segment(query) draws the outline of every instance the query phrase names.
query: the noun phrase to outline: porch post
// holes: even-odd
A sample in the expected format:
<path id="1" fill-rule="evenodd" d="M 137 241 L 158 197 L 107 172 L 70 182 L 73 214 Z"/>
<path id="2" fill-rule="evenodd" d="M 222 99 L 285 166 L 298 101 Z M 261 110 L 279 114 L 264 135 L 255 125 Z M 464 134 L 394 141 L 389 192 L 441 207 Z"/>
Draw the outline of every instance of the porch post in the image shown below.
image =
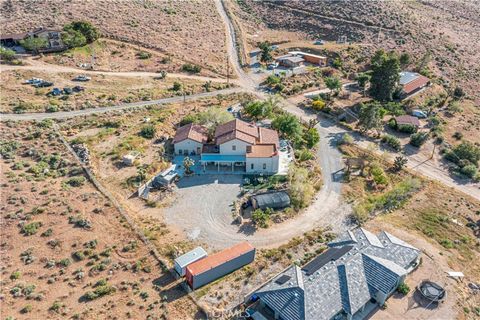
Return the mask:
<path id="1" fill-rule="evenodd" d="M 219 172 L 219 162 L 217 162 L 217 172 Z"/>
<path id="2" fill-rule="evenodd" d="M 232 162 L 231 164 L 232 172 L 234 172 L 234 163 Z"/>

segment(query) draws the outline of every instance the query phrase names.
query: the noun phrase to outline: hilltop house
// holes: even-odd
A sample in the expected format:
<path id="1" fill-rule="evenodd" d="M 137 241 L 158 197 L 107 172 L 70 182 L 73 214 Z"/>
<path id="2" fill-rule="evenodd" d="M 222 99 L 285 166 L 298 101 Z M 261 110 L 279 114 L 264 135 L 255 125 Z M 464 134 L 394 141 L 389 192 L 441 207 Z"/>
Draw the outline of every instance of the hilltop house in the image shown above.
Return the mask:
<path id="1" fill-rule="evenodd" d="M 222 169 L 228 169 L 233 172 L 238 171 L 252 173 L 274 174 L 278 172 L 279 166 L 279 140 L 278 133 L 274 130 L 257 126 L 237 119 L 235 119 L 216 128 L 213 140 L 207 143 L 208 139 L 206 128 L 193 124 L 189 124 L 178 129 L 173 140 L 174 145 L 175 155 L 201 155 L 200 162 L 204 170 L 213 167 L 219 171 Z"/>
<path id="2" fill-rule="evenodd" d="M 400 79 L 399 83 L 402 87 L 401 97 L 405 98 L 417 92 L 430 85 L 430 79 L 424 76 L 414 72 L 405 71 L 400 73 Z"/>
<path id="3" fill-rule="evenodd" d="M 276 58 L 276 62 L 281 66 L 288 68 L 296 68 L 304 65 L 305 63 L 317 66 L 327 66 L 327 57 L 317 55 L 300 51 L 292 51 L 287 54 Z"/>
<path id="4" fill-rule="evenodd" d="M 251 316 L 255 319 L 265 318 L 269 319 L 310 320 L 333 319 L 363 319 L 378 306 L 383 305 L 387 299 L 405 279 L 406 275 L 412 271 L 419 263 L 420 250 L 386 232 L 382 232 L 377 236 L 361 227 L 344 234 L 327 245 L 329 249 L 301 268 L 293 265 L 278 275 L 251 294 L 246 297 L 246 302 L 255 302 L 250 307 L 251 312 L 260 313 L 259 317 Z"/>
<path id="5" fill-rule="evenodd" d="M 51 29 L 47 29 L 42 27 L 37 29 L 30 32 L 23 33 L 7 34 L 1 36 L 1 45 L 7 47 L 12 47 L 19 46 L 21 41 L 31 37 L 36 38 L 43 38 L 47 40 L 47 46 L 38 51 L 44 53 L 53 52 L 65 50 L 66 48 L 62 40 L 61 34 L 61 30 Z"/>

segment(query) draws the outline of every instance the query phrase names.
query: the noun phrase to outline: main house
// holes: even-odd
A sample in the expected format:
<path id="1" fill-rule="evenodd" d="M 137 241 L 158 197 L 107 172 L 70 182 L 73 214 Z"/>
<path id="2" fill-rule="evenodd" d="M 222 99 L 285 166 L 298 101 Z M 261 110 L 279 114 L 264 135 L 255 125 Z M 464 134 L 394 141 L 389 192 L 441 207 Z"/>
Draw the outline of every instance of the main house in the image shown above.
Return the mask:
<path id="1" fill-rule="evenodd" d="M 417 92 L 430 85 L 430 79 L 420 74 L 413 72 L 405 71 L 400 73 L 400 78 L 399 83 L 402 88 L 401 95 L 403 99 Z"/>
<path id="2" fill-rule="evenodd" d="M 404 280 L 407 274 L 414 270 L 419 263 L 420 250 L 386 232 L 381 232 L 378 236 L 362 228 L 358 228 L 344 234 L 327 245 L 329 249 L 301 268 L 293 265 L 246 297 L 246 301 L 256 303 L 251 307 L 254 319 L 268 318 L 288 320 L 354 319 L 359 320 L 366 318 L 378 305 L 382 306 Z M 255 313 L 260 313 L 256 318 Z"/>
<path id="3" fill-rule="evenodd" d="M 279 166 L 279 140 L 278 133 L 274 130 L 257 126 L 247 122 L 236 119 L 218 126 L 215 131 L 213 139 L 209 140 L 207 129 L 199 125 L 193 124 L 188 124 L 178 129 L 173 140 L 175 155 L 200 155 L 200 161 L 204 170 L 213 168 L 219 171 L 243 172 L 259 174 L 274 174 L 278 172 Z"/>

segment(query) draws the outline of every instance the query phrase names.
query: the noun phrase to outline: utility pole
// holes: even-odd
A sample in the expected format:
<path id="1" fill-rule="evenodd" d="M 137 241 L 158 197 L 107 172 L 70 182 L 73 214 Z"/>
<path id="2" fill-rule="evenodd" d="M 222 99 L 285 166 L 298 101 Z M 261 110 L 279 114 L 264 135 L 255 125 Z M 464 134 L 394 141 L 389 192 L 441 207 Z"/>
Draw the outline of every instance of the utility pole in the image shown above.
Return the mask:
<path id="1" fill-rule="evenodd" d="M 182 84 L 183 100 L 184 105 L 186 101 L 186 94 L 184 81 L 182 79 Z"/>
<path id="2" fill-rule="evenodd" d="M 230 77 L 229 76 L 230 70 L 229 65 L 228 52 L 226 55 L 226 60 L 227 76 L 227 84 L 228 88 L 230 86 L 229 79 Z"/>

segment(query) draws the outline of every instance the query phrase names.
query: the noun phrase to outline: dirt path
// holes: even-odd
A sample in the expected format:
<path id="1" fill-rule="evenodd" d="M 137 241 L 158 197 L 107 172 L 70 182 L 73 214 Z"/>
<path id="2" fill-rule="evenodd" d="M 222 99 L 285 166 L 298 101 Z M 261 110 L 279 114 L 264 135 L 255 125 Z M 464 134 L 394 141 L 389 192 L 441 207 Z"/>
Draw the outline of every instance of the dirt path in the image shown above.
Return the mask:
<path id="1" fill-rule="evenodd" d="M 0 72 L 11 70 L 24 70 L 37 71 L 47 73 L 74 73 L 92 75 L 98 74 L 99 75 L 130 77 L 158 77 L 160 73 L 139 71 L 127 71 L 123 72 L 111 71 L 87 70 L 78 68 L 51 64 L 32 58 L 28 58 L 22 61 L 26 62 L 26 64 L 21 66 L 11 65 L 0 65 Z M 166 77 L 172 78 L 185 79 L 189 79 L 203 81 L 221 82 L 222 83 L 227 81 L 223 78 L 214 78 L 210 77 L 193 75 L 178 73 L 168 73 Z M 230 80 L 232 83 L 236 83 L 236 79 Z"/>

